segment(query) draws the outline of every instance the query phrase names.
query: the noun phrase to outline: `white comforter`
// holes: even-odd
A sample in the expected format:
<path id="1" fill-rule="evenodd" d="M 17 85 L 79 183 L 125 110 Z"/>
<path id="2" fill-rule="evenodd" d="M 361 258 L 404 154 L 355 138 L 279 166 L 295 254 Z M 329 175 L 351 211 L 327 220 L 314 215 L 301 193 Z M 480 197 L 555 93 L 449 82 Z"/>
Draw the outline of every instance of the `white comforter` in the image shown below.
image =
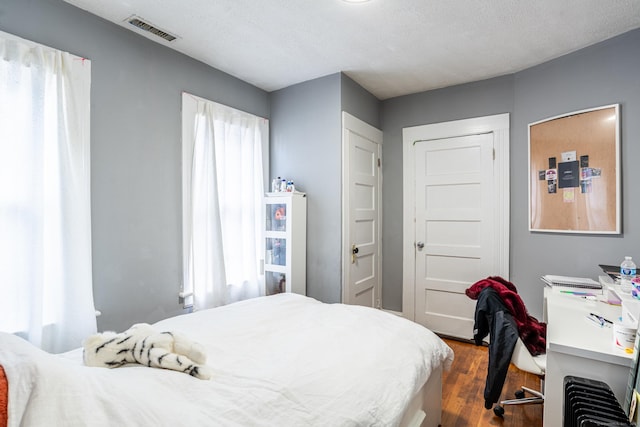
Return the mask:
<path id="1" fill-rule="evenodd" d="M 451 349 L 432 332 L 412 322 L 378 310 L 339 304 L 324 304 L 312 299 L 294 294 L 279 294 L 167 319 L 156 324 L 159 329 L 181 331 L 205 346 L 214 377 L 206 382 L 182 373 L 133 365 L 112 369 L 87 367 L 82 365 L 82 349 L 61 355 L 51 355 L 12 335 L 0 333 L 0 364 L 4 367 L 9 383 L 9 426 L 47 426 L 52 425 L 103 426 L 393 426 L 398 424 L 412 396 L 426 381 L 433 369 L 443 364 L 447 369 L 454 358 Z"/>

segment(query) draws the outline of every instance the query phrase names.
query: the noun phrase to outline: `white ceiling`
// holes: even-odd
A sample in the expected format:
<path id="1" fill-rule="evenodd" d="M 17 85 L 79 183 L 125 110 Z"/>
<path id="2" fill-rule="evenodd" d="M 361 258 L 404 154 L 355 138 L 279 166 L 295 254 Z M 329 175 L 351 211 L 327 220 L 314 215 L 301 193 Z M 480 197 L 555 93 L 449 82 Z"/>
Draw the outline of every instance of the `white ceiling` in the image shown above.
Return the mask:
<path id="1" fill-rule="evenodd" d="M 634 29 L 640 27 L 640 0 L 373 0 L 358 5 L 335 0 L 64 0 L 69 3 L 141 34 L 267 91 L 277 90 L 294 84 L 342 71 L 378 98 L 383 99 L 513 73 Z M 167 42 L 124 22 L 133 14 L 162 30 L 178 36 L 174 42 Z"/>

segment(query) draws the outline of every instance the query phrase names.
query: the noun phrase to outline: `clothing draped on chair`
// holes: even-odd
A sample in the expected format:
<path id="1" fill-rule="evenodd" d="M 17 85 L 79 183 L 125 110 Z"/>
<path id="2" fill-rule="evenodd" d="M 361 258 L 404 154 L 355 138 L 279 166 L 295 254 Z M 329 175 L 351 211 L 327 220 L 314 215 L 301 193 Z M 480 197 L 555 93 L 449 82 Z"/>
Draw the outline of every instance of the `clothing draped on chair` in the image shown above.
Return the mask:
<path id="1" fill-rule="evenodd" d="M 472 299 L 477 300 L 475 313 L 474 340 L 476 345 L 482 345 L 484 337 L 490 336 L 489 349 L 489 362 L 484 393 L 485 401 L 484 405 L 488 410 L 499 400 L 511 359 L 518 337 L 520 337 L 525 345 L 533 355 L 545 353 L 546 343 L 546 324 L 541 322 L 529 315 L 513 284 L 500 277 L 490 277 L 477 282 L 465 291 L 466 295 Z"/>
<path id="2" fill-rule="evenodd" d="M 513 352 L 518 338 L 516 322 L 511 314 L 505 306 L 496 291 L 490 287 L 486 287 L 480 292 L 476 306 L 474 332 L 474 340 L 476 345 L 482 345 L 484 337 L 490 336 L 489 349 L 489 361 L 484 394 L 485 408 L 489 409 L 499 400 Z"/>
<path id="3" fill-rule="evenodd" d="M 496 290 L 505 305 L 514 318 L 517 325 L 518 333 L 521 339 L 531 354 L 535 356 L 546 353 L 546 323 L 540 322 L 534 317 L 529 314 L 514 284 L 498 276 L 492 276 L 475 283 L 465 291 L 466 295 L 473 300 L 477 299 L 481 291 L 486 287 L 491 287 Z"/>

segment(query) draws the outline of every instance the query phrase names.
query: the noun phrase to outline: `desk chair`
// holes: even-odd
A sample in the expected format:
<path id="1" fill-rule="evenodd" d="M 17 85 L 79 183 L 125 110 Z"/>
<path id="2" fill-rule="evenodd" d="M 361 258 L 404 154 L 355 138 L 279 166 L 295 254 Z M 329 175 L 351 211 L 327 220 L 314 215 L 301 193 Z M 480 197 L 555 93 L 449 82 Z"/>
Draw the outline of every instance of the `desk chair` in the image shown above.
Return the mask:
<path id="1" fill-rule="evenodd" d="M 501 417 L 504 415 L 504 405 L 544 404 L 544 377 L 546 370 L 546 354 L 534 356 L 530 353 L 520 338 L 518 338 L 511 358 L 511 363 L 521 370 L 527 372 L 537 375 L 540 379 L 541 387 L 541 391 L 537 391 L 523 386 L 515 393 L 516 397 L 515 399 L 504 400 L 494 407 L 494 414 Z M 525 397 L 525 392 L 532 394 L 532 397 Z"/>
<path id="2" fill-rule="evenodd" d="M 474 341 L 476 345 L 482 345 L 488 335 L 489 352 L 487 375 L 484 391 L 484 408 L 489 409 L 494 408 L 494 413 L 500 417 L 505 412 L 500 405 L 506 402 L 500 402 L 503 387 L 510 365 L 514 364 L 521 369 L 532 372 L 540 376 L 544 375 L 546 363 L 537 363 L 519 336 L 519 328 L 525 329 L 534 348 L 542 347 L 544 341 L 539 334 L 544 331 L 544 327 L 538 323 L 536 319 L 529 316 L 513 284 L 497 277 L 487 279 L 477 282 L 465 291 L 466 295 L 473 299 L 477 299 L 474 320 Z M 543 394 L 536 395 L 537 403 L 543 401 Z M 534 403 L 518 399 L 517 404 Z M 522 396 L 523 390 L 517 395 Z M 497 409 L 493 406 L 499 404 Z"/>

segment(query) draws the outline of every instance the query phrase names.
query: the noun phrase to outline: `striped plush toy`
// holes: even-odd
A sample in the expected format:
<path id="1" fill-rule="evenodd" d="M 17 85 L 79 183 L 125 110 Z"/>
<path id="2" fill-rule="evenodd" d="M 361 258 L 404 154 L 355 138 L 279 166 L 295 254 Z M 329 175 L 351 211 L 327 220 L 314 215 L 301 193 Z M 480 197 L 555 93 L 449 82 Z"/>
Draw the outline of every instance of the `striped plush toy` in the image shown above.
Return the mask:
<path id="1" fill-rule="evenodd" d="M 84 363 L 88 366 L 113 368 L 127 364 L 135 363 L 151 367 L 168 369 L 186 373 L 200 379 L 211 379 L 211 369 L 205 365 L 206 356 L 203 346 L 187 338 L 181 334 L 173 332 L 158 332 L 148 324 L 143 323 L 134 325 L 129 329 L 121 333 L 117 333 L 109 331 L 92 335 L 83 342 L 84 354 Z"/>

